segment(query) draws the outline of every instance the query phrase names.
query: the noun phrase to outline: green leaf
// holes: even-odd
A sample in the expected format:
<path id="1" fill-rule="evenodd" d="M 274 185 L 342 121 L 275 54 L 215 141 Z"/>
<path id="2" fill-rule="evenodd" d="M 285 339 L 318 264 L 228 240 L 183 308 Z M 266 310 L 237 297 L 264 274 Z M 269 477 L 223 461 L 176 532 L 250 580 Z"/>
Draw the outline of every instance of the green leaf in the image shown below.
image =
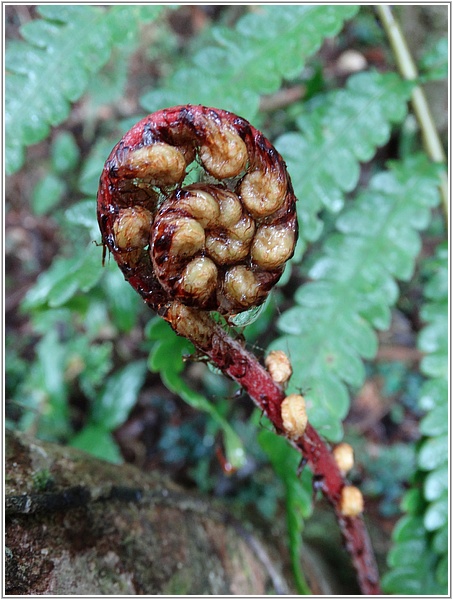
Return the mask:
<path id="1" fill-rule="evenodd" d="M 127 52 L 122 49 L 113 49 L 110 61 L 97 73 L 93 76 L 88 86 L 87 91 L 94 109 L 105 104 L 113 104 L 125 96 L 126 87 L 128 79 L 129 67 L 129 60 L 134 48 L 132 45 Z"/>
<path id="2" fill-rule="evenodd" d="M 445 344 L 445 338 L 444 334 L 445 330 L 448 326 L 448 315 L 445 310 L 445 313 L 438 315 L 437 314 L 430 318 L 431 324 L 426 326 L 421 332 L 418 338 L 418 346 L 423 352 L 433 354 L 440 350 L 444 350 L 446 356 L 448 348 Z M 421 313 L 425 320 L 428 320 L 428 315 L 426 310 Z"/>
<path id="3" fill-rule="evenodd" d="M 438 530 L 435 534 L 433 540 L 433 550 L 439 554 L 443 555 L 448 558 L 449 542 L 449 528 L 445 527 Z"/>
<path id="4" fill-rule="evenodd" d="M 211 33 L 211 42 L 196 53 L 170 76 L 159 89 L 145 94 L 141 99 L 142 107 L 151 112 L 166 106 L 190 103 L 218 107 L 232 111 L 252 121 L 257 114 L 260 95 L 271 93 L 279 89 L 283 78 L 288 79 L 296 77 L 302 69 L 307 58 L 316 52 L 325 38 L 336 35 L 342 27 L 344 20 L 353 17 L 359 8 L 354 6 L 286 6 L 284 11 L 280 7 L 262 5 L 257 12 L 246 14 L 234 28 L 214 27 Z"/>
<path id="5" fill-rule="evenodd" d="M 64 214 L 67 221 L 72 225 L 78 225 L 88 229 L 90 238 L 94 240 L 100 237 L 99 224 L 98 226 L 96 211 L 96 201 L 94 200 L 85 200 L 72 204 L 71 207 L 66 210 Z"/>
<path id="6" fill-rule="evenodd" d="M 185 364 L 182 356 L 192 354 L 194 349 L 191 343 L 183 337 L 177 336 L 167 323 L 160 318 L 156 318 L 150 322 L 147 328 L 146 336 L 155 342 L 149 356 L 148 363 L 150 369 L 155 372 L 159 372 L 163 382 L 168 389 L 179 396 L 192 407 L 208 414 L 219 427 L 224 437 L 224 443 L 227 461 L 235 468 L 241 468 L 245 463 L 245 450 L 241 440 L 213 403 L 209 401 L 201 394 L 190 388 L 181 377 Z"/>
<path id="7" fill-rule="evenodd" d="M 448 435 L 444 435 L 433 438 L 428 438 L 423 444 L 418 455 L 418 464 L 421 469 L 428 471 L 435 469 L 443 464 L 448 454 Z"/>
<path id="8" fill-rule="evenodd" d="M 24 156 L 24 147 L 42 140 L 48 135 L 51 127 L 59 124 L 67 118 L 70 110 L 70 103 L 79 99 L 87 88 L 91 74 L 96 72 L 108 61 L 112 47 L 116 43 L 122 44 L 128 35 L 132 35 L 138 23 L 154 19 L 162 7 L 157 6 L 147 11 L 140 7 L 101 7 L 86 5 L 40 5 L 37 10 L 41 18 L 32 20 L 21 27 L 20 31 L 25 41 L 12 40 L 8 45 L 5 58 L 6 70 L 5 124 L 6 130 L 6 170 L 9 175 L 22 167 Z"/>
<path id="9" fill-rule="evenodd" d="M 438 406 L 442 406 L 448 394 L 448 382 L 444 379 L 432 379 L 425 381 L 422 387 L 418 403 L 419 408 L 424 411 L 429 411 Z"/>
<path id="10" fill-rule="evenodd" d="M 68 401 L 68 384 L 66 378 L 66 371 L 68 355 L 67 344 L 61 342 L 56 328 L 47 328 L 42 338 L 36 343 L 35 348 L 36 355 L 32 362 L 27 363 L 28 367 L 22 371 L 20 380 L 16 381 L 15 390 L 8 390 L 21 409 L 21 416 L 16 422 L 16 428 L 23 431 L 28 431 L 41 439 L 56 442 L 64 442 L 71 431 Z"/>
<path id="11" fill-rule="evenodd" d="M 90 421 L 95 424 L 100 425 L 107 431 L 112 431 L 125 422 L 131 410 L 136 403 L 139 392 L 144 382 L 146 371 L 146 361 L 136 361 L 117 371 L 108 378 L 103 392 L 95 401 L 93 405 Z"/>
<path id="12" fill-rule="evenodd" d="M 445 552 L 442 558 L 438 563 L 435 575 L 438 583 L 441 590 L 447 590 L 449 583 L 450 562 L 448 552 Z"/>
<path id="13" fill-rule="evenodd" d="M 57 331 L 51 330 L 40 342 L 37 349 L 40 362 L 43 372 L 45 388 L 50 395 L 63 398 L 66 394 L 66 388 L 64 380 L 64 363 L 65 355 L 57 338 Z"/>
<path id="14" fill-rule="evenodd" d="M 33 190 L 31 200 L 32 208 L 36 215 L 42 215 L 47 213 L 59 203 L 65 191 L 65 183 L 56 175 L 52 173 L 48 173 L 38 182 Z"/>
<path id="15" fill-rule="evenodd" d="M 388 562 L 391 567 L 397 565 L 401 567 L 408 565 L 412 565 L 414 561 L 414 555 L 420 557 L 424 552 L 427 544 L 423 538 L 417 539 L 410 539 L 399 544 L 391 550 L 388 556 Z"/>
<path id="16" fill-rule="evenodd" d="M 99 424 L 88 424 L 77 434 L 70 440 L 70 446 L 80 449 L 96 457 L 115 464 L 121 464 L 123 460 L 119 449 L 110 432 L 105 429 Z"/>
<path id="17" fill-rule="evenodd" d="M 139 26 L 144 23 L 156 20 L 167 7 L 164 5 L 112 5 L 106 16 L 106 21 L 114 44 L 118 45 L 122 50 L 124 46 L 135 48 L 137 41 Z"/>
<path id="18" fill-rule="evenodd" d="M 448 38 L 444 37 L 438 40 L 430 49 L 423 54 L 420 60 L 420 67 L 423 72 L 423 81 L 447 79 L 448 75 L 448 59 L 449 55 Z"/>
<path id="19" fill-rule="evenodd" d="M 126 286 L 123 275 L 112 261 L 108 268 L 102 280 L 102 284 L 106 294 L 113 322 L 121 332 L 129 332 L 135 326 L 139 313 L 143 310 L 144 304 L 140 297 L 131 286 Z"/>
<path id="20" fill-rule="evenodd" d="M 412 554 L 415 559 L 412 563 L 406 566 L 400 566 L 386 573 L 382 579 L 382 585 L 387 594 L 404 595 L 413 595 L 417 596 L 443 594 L 442 589 L 437 583 L 434 578 L 433 566 L 433 561 L 431 556 L 427 551 L 422 554 Z"/>
<path id="21" fill-rule="evenodd" d="M 424 515 L 424 524 L 427 531 L 433 531 L 445 526 L 447 526 L 448 520 L 448 510 L 449 506 L 448 499 L 448 491 L 445 491 L 444 496 L 431 503 Z"/>
<path id="22" fill-rule="evenodd" d="M 437 406 L 430 411 L 420 422 L 420 432 L 424 435 L 429 436 L 433 436 L 447 435 L 449 428 L 448 407 L 445 403 L 444 405 Z"/>
<path id="23" fill-rule="evenodd" d="M 45 403 L 41 408 L 44 414 L 39 425 L 40 435 L 47 439 L 58 440 L 68 432 L 69 417 L 68 396 L 67 384 L 65 378 L 66 348 L 59 341 L 56 330 L 50 330 L 40 341 L 37 346 L 37 353 L 38 357 L 37 368 L 41 372 L 42 382 L 41 390 L 44 394 Z"/>
<path id="24" fill-rule="evenodd" d="M 102 138 L 95 144 L 82 168 L 79 181 L 79 190 L 90 197 L 95 198 L 96 196 L 99 184 L 99 178 L 104 166 L 105 161 L 115 144 L 114 140 Z M 94 205 L 94 213 L 96 209 Z"/>
<path id="25" fill-rule="evenodd" d="M 419 514 L 423 510 L 425 503 L 421 491 L 417 488 L 412 488 L 406 491 L 401 501 L 401 509 L 409 514 Z"/>
<path id="26" fill-rule="evenodd" d="M 422 539 L 425 535 L 425 531 L 422 518 L 415 516 L 406 515 L 400 519 L 396 525 L 392 533 L 393 539 L 397 542 L 403 542 L 412 539 Z"/>
<path id="27" fill-rule="evenodd" d="M 155 318 L 148 323 L 146 330 L 146 337 L 156 342 L 153 347 L 148 360 L 150 369 L 155 372 L 172 371 L 180 374 L 184 369 L 184 362 L 183 357 L 194 353 L 194 346 L 187 339 L 177 335 L 166 322 L 159 318 Z"/>
<path id="28" fill-rule="evenodd" d="M 371 159 L 377 148 L 388 141 L 391 131 L 391 124 L 401 122 L 405 116 L 412 86 L 392 73 L 384 74 L 369 72 L 351 76 L 345 89 L 332 92 L 308 105 L 304 113 L 297 121 L 301 133 L 292 132 L 284 134 L 276 140 L 275 144 L 287 163 L 297 197 L 301 200 L 297 206 L 302 238 L 311 241 L 317 240 L 322 230 L 322 223 L 316 216 L 323 207 L 337 213 L 344 205 L 345 193 L 352 191 L 357 184 L 360 172 L 360 163 Z M 374 207 L 361 214 L 361 220 L 354 219 L 354 226 L 357 231 L 374 224 L 372 216 L 378 208 Z"/>
<path id="29" fill-rule="evenodd" d="M 39 276 L 36 284 L 27 292 L 22 305 L 26 311 L 47 305 L 54 308 L 64 305 L 78 292 L 88 292 L 98 281 L 102 274 L 102 249 L 91 243 L 81 251 L 73 258 L 56 258 L 50 268 Z"/>
<path id="30" fill-rule="evenodd" d="M 79 150 L 73 134 L 67 131 L 63 131 L 56 136 L 52 144 L 51 149 L 52 166 L 54 171 L 59 174 L 65 173 L 74 169 L 78 162 L 79 158 Z"/>
<path id="31" fill-rule="evenodd" d="M 437 500 L 442 494 L 448 490 L 448 465 L 446 460 L 444 464 L 435 470 L 431 471 L 424 481 L 424 492 L 425 498 L 429 501 Z"/>
<path id="32" fill-rule="evenodd" d="M 78 376 L 81 388 L 88 398 L 95 400 L 99 389 L 103 383 L 107 374 L 111 368 L 111 357 L 113 348 L 111 343 L 107 342 L 100 344 L 95 344 L 89 341 L 88 335 L 75 339 L 72 349 L 72 353 L 68 366 L 69 376 L 72 365 L 74 365 L 76 374 L 78 369 L 82 369 Z"/>

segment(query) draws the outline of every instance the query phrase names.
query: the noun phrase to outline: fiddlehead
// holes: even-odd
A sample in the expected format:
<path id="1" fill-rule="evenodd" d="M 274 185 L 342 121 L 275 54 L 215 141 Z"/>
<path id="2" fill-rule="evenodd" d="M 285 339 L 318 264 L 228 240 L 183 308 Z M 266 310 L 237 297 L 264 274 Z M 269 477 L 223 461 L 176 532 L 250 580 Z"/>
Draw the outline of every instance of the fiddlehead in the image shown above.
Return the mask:
<path id="1" fill-rule="evenodd" d="M 183 106 L 159 111 L 137 123 L 112 150 L 102 173 L 98 195 L 98 219 L 104 244 L 111 252 L 129 282 L 142 296 L 147 304 L 162 316 L 178 334 L 187 338 L 227 375 L 238 382 L 272 422 L 277 432 L 285 436 L 310 465 L 322 491 L 333 507 L 357 572 L 362 593 L 379 593 L 378 575 L 371 546 L 360 514 L 363 507 L 359 490 L 347 485 L 332 453 L 308 421 L 303 397 L 293 394 L 286 397 L 283 386 L 291 374 L 291 365 L 275 368 L 275 356 L 263 367 L 256 358 L 212 319 L 208 311 L 216 310 L 227 318 L 262 303 L 283 272 L 285 262 L 292 256 L 297 236 L 295 197 L 283 160 L 267 139 L 246 121 L 226 111 L 198 106 Z M 200 182 L 183 185 L 188 169 L 198 164 L 204 174 Z"/>
<path id="2" fill-rule="evenodd" d="M 295 198 L 284 162 L 268 140 L 245 120 L 226 111 L 198 106 L 181 106 L 157 112 L 136 124 L 113 149 L 104 167 L 98 198 L 98 218 L 104 241 L 129 281 L 153 308 L 160 311 L 172 301 L 206 310 L 216 310 L 227 317 L 262 303 L 283 272 L 286 261 L 292 256 L 297 236 Z M 198 164 L 202 173 L 201 182 L 183 186 L 186 174 Z"/>

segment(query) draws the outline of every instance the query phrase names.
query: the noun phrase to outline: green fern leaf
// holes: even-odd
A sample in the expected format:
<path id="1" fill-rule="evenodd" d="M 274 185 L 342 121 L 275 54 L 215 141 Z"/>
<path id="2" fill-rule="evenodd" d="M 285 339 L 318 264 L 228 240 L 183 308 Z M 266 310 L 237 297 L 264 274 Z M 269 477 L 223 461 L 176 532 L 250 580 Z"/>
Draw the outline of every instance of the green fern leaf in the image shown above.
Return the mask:
<path id="1" fill-rule="evenodd" d="M 291 358 L 294 373 L 291 379 L 290 391 L 304 393 L 307 401 L 309 419 L 318 430 L 329 439 L 336 441 L 342 437 L 341 420 L 346 416 L 349 406 L 348 385 L 357 388 L 364 382 L 365 372 L 362 359 L 374 357 L 377 347 L 377 338 L 372 328 L 383 329 L 389 326 L 390 318 L 390 307 L 399 295 L 394 277 L 406 280 L 410 278 L 421 245 L 417 230 L 428 226 L 430 209 L 438 203 L 438 168 L 421 155 L 402 163 L 392 163 L 390 171 L 378 174 L 371 180 L 369 187 L 342 213 L 337 221 L 338 232 L 333 234 L 326 240 L 322 252 L 308 272 L 312 281 L 302 286 L 295 294 L 296 305 L 283 313 L 278 322 L 279 329 L 285 334 L 272 343 L 272 348 L 285 350 Z"/>
<path id="2" fill-rule="evenodd" d="M 91 75 L 96 72 L 108 61 L 113 44 L 124 42 L 141 20 L 155 18 L 163 7 L 127 7 L 115 6 L 108 9 L 86 5 L 45 5 L 37 7 L 41 18 L 29 22 L 20 28 L 24 41 L 13 41 L 8 44 L 5 61 L 6 67 L 6 97 L 5 106 L 7 174 L 13 173 L 22 166 L 24 155 L 24 147 L 42 140 L 48 135 L 51 126 L 58 125 L 66 119 L 70 110 L 70 103 L 79 99 L 86 90 Z"/>
<path id="3" fill-rule="evenodd" d="M 324 39 L 339 32 L 345 20 L 351 18 L 359 8 L 354 6 L 304 6 L 260 6 L 259 11 L 245 15 L 233 29 L 222 27 L 212 28 L 212 44 L 197 52 L 188 63 L 177 69 L 159 90 L 154 90 L 142 96 L 141 103 L 146 110 L 153 111 L 166 106 L 188 103 L 219 107 L 230 110 L 252 121 L 257 115 L 260 95 L 271 93 L 279 89 L 283 78 L 290 79 L 300 73 L 306 59 L 317 51 Z"/>
<path id="4" fill-rule="evenodd" d="M 312 242 L 321 235 L 323 224 L 317 215 L 324 206 L 332 212 L 337 212 L 343 207 L 345 194 L 356 187 L 360 172 L 360 163 L 371 159 L 377 148 L 388 141 L 391 131 L 391 125 L 402 121 L 406 113 L 407 102 L 413 86 L 392 73 L 384 74 L 371 72 L 358 74 L 349 78 L 346 88 L 329 93 L 322 100 L 316 99 L 316 105 L 307 105 L 307 111 L 296 121 L 301 132 L 293 132 L 282 135 L 275 144 L 287 163 L 298 201 L 298 212 L 302 238 Z"/>
<path id="5" fill-rule="evenodd" d="M 394 546 L 389 554 L 388 560 L 390 569 L 382 581 L 387 593 L 402 594 L 435 595 L 448 593 L 448 386 L 448 248 L 444 244 L 438 250 L 436 258 L 431 261 L 432 276 L 424 291 L 428 302 L 421 313 L 426 325 L 419 335 L 418 342 L 419 348 L 426 353 L 421 364 L 421 370 L 428 378 L 422 387 L 419 405 L 427 413 L 420 423 L 420 431 L 425 436 L 419 448 L 418 457 L 419 472 L 415 475 L 416 487 L 408 491 L 402 503 L 407 513 L 397 524 L 393 533 Z M 411 503 L 407 499 L 415 492 L 423 497 L 421 502 Z M 414 552 L 415 543 L 422 552 Z M 422 481 L 422 493 L 419 489 Z"/>

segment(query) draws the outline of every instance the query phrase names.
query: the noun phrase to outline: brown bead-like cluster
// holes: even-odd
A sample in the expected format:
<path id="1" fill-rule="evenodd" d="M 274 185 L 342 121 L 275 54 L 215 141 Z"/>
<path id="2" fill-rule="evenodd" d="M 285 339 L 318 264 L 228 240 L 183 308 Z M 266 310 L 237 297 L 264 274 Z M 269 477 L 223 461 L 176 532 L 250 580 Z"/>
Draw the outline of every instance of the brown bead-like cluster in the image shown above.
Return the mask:
<path id="1" fill-rule="evenodd" d="M 363 495 L 357 487 L 350 485 L 346 485 L 341 489 L 341 494 L 339 506 L 340 511 L 343 516 L 350 517 L 355 517 L 362 513 L 364 509 L 364 504 Z"/>
<path id="2" fill-rule="evenodd" d="M 274 382 L 285 385 L 292 375 L 292 366 L 289 358 L 282 350 L 272 350 L 267 356 L 265 360 L 265 365 Z"/>
<path id="3" fill-rule="evenodd" d="M 300 394 L 289 394 L 283 401 L 281 405 L 281 413 L 283 429 L 288 439 L 299 439 L 305 432 L 308 421 L 305 399 Z"/>
<path id="4" fill-rule="evenodd" d="M 127 278 L 144 297 L 154 294 L 157 308 L 167 301 L 177 300 L 187 305 L 231 315 L 261 304 L 281 275 L 286 262 L 293 254 L 297 236 L 294 193 L 283 160 L 266 138 L 246 121 L 229 112 L 198 106 L 184 106 L 160 111 L 142 120 L 128 132 L 113 150 L 105 166 L 98 196 L 98 216 L 104 242 L 112 252 Z M 200 182 L 184 185 L 184 181 L 197 165 L 201 173 Z"/>

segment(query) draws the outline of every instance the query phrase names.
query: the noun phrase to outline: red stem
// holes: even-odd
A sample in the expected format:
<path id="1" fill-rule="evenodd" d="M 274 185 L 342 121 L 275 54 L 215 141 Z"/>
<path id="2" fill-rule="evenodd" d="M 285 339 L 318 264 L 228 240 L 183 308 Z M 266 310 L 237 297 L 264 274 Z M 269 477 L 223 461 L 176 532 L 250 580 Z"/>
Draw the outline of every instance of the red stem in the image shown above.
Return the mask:
<path id="1" fill-rule="evenodd" d="M 247 351 L 240 342 L 234 340 L 204 312 L 175 303 L 170 306 L 163 316 L 171 325 L 175 331 L 191 340 L 195 346 L 204 352 L 220 370 L 240 384 L 273 424 L 278 434 L 284 435 L 280 406 L 285 397 L 283 389 L 273 381 L 266 369 L 259 363 L 255 356 Z M 364 595 L 376 595 L 381 593 L 379 585 L 379 575 L 371 543 L 362 516 L 346 517 L 342 515 L 340 508 L 341 491 L 346 483 L 329 448 L 313 427 L 309 423 L 304 435 L 291 443 L 299 450 L 310 466 L 324 496 L 334 508 L 347 550 L 351 556 L 361 590 Z"/>

